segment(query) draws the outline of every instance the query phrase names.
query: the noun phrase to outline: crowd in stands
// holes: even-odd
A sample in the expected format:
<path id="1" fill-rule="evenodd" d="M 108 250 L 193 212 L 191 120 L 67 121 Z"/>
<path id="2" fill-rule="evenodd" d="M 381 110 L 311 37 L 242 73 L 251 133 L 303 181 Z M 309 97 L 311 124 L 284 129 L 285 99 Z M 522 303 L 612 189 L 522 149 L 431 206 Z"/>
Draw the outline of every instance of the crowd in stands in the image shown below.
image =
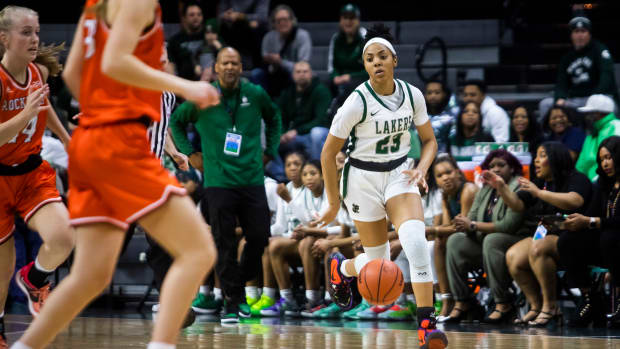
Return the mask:
<path id="1" fill-rule="evenodd" d="M 570 20 L 572 48 L 561 61 L 553 97 L 541 101 L 537 111 L 521 104 L 506 112 L 488 93 L 484 80 L 466 80 L 454 93 L 443 79 L 432 79 L 421 86 L 440 151 L 428 176 L 429 189 L 423 196 L 426 231 L 434 262 L 435 287 L 439 322 L 452 323 L 476 320 L 486 323 L 518 324 L 541 327 L 563 320 L 558 300 L 560 285 L 579 290 L 577 309 L 569 324 L 576 326 L 605 323 L 620 327 L 620 305 L 611 312 L 603 291 L 590 275 L 591 266 L 607 268 L 614 282 L 620 270 L 618 218 L 618 199 L 620 195 L 620 121 L 616 117 L 619 99 L 612 58 L 604 44 L 591 37 L 592 22 L 583 16 Z M 235 215 L 223 218 L 224 206 L 209 199 L 207 214 L 213 226 L 226 225 L 226 234 L 235 235 L 227 255 L 220 255 L 216 271 L 239 274 L 233 283 L 245 282 L 245 303 L 253 316 L 295 316 L 326 318 L 411 320 L 415 313 L 415 300 L 409 283 L 395 305 L 374 307 L 363 300 L 355 308 L 344 312 L 331 302 L 325 278 L 328 274 L 326 256 L 337 250 L 349 258 L 361 252 L 361 245 L 345 206 L 331 225 L 323 230 L 310 224 L 327 206 L 319 157 L 334 113 L 353 90 L 367 79 L 361 55 L 366 30 L 360 25 L 361 11 L 353 3 L 341 7 L 338 32 L 330 39 L 328 55 L 328 82 L 315 77 L 311 65 L 312 33 L 300 28 L 292 6 L 278 5 L 269 12 L 269 0 L 220 0 L 216 18 L 205 20 L 199 3 L 186 3 L 182 11 L 181 30 L 167 40 L 172 72 L 188 79 L 212 81 L 221 90 L 227 114 L 240 97 L 218 83 L 227 72 L 216 63 L 221 49 L 232 46 L 239 55 L 239 68 L 231 68 L 252 97 L 242 103 L 261 103 L 252 136 L 244 133 L 242 147 L 252 147 L 254 158 L 239 166 L 233 157 L 215 167 L 202 167 L 202 157 L 220 159 L 221 148 L 214 148 L 212 129 L 224 127 L 214 117 L 228 118 L 225 112 L 199 111 L 187 102 L 181 103 L 171 115 L 171 128 L 177 148 L 190 157 L 191 171 L 172 169 L 198 200 L 215 187 L 264 186 L 270 219 L 269 237 L 247 235 L 253 222 L 247 221 L 252 199 L 239 194 Z M 222 288 L 231 288 L 231 281 L 216 279 L 202 287 L 192 306 L 197 313 L 214 313 L 222 307 Z M 258 280 L 242 280 L 243 269 L 228 267 L 240 260 L 240 266 L 259 268 L 243 264 L 245 247 L 251 244 L 262 257 L 262 273 Z M 480 156 L 476 148 L 478 142 L 504 143 L 525 142 L 531 165 L 517 155 L 501 148 Z M 391 255 L 408 279 L 408 264 L 395 232 L 390 233 Z M 482 172 L 474 183 L 468 180 L 458 164 L 478 158 Z M 488 287 L 491 300 L 482 300 L 474 286 Z M 527 301 L 527 311 L 520 313 L 517 301 L 523 295 Z M 347 156 L 344 150 L 339 156 L 341 171 Z M 561 279 L 557 271 L 566 271 Z M 200 180 L 206 189 L 198 188 Z"/>

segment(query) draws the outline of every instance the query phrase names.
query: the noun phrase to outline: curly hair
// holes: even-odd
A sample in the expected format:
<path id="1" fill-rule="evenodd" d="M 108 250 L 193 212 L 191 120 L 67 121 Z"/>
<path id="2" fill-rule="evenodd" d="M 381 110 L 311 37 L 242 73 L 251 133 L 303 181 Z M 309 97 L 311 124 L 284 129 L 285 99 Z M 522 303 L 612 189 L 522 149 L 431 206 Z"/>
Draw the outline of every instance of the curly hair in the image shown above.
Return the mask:
<path id="1" fill-rule="evenodd" d="M 521 164 L 517 158 L 513 154 L 508 151 L 504 149 L 499 149 L 489 152 L 480 166 L 482 170 L 488 170 L 491 162 L 493 159 L 498 158 L 505 160 L 508 165 L 512 170 L 514 176 L 521 176 L 523 168 Z"/>
<path id="2" fill-rule="evenodd" d="M 364 41 L 364 45 L 370 40 L 377 37 L 385 39 L 393 45 L 396 41 L 390 32 L 390 28 L 386 26 L 382 23 L 374 24 L 370 29 L 367 30 Z"/>

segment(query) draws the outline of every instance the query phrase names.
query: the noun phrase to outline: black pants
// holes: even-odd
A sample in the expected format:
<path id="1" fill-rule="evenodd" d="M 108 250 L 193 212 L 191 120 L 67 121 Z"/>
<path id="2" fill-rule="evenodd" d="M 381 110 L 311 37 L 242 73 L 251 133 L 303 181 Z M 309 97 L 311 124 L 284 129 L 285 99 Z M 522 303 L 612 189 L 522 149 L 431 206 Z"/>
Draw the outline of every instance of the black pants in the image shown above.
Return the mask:
<path id="1" fill-rule="evenodd" d="M 146 234 L 145 236 L 148 243 L 149 247 L 146 253 L 147 259 L 147 263 L 153 271 L 155 281 L 157 290 L 161 292 L 161 287 L 164 279 L 173 261 L 172 257 L 158 244 Z M 121 255 L 125 252 L 129 243 L 138 227 L 137 223 L 132 223 L 128 229 L 121 253 Z"/>
<path id="2" fill-rule="evenodd" d="M 560 261 L 566 272 L 567 279 L 570 287 L 587 288 L 591 287 L 591 280 L 589 266 L 593 265 L 605 267 L 609 268 L 611 274 L 614 280 L 620 280 L 620 256 L 618 252 L 620 248 L 620 232 L 614 229 L 600 230 L 597 229 L 574 232 L 566 232 L 562 234 L 558 240 L 558 249 L 560 256 Z"/>
<path id="3" fill-rule="evenodd" d="M 206 189 L 206 197 L 208 202 L 209 218 L 213 235 L 218 251 L 218 260 L 216 266 L 216 272 L 219 277 L 224 295 L 233 302 L 243 302 L 244 288 L 246 282 L 255 278 L 261 273 L 261 257 L 270 237 L 270 228 L 269 211 L 264 186 L 255 187 L 227 188 L 210 187 Z M 246 243 L 239 262 L 237 257 L 238 245 L 235 233 L 235 229 L 237 225 L 237 219 L 243 231 Z"/>

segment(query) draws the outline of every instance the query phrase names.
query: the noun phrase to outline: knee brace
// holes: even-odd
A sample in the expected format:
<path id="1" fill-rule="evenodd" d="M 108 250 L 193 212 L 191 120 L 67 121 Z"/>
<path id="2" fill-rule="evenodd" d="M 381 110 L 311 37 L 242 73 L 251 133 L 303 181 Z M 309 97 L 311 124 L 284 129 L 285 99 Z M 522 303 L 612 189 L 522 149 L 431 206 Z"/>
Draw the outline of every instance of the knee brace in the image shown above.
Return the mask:
<path id="1" fill-rule="evenodd" d="M 403 249 L 394 261 L 395 264 L 401 269 L 403 276 L 404 282 L 406 283 L 410 283 L 411 281 L 410 269 L 409 262 Z"/>
<path id="2" fill-rule="evenodd" d="M 370 260 L 379 259 L 385 259 L 390 260 L 390 252 L 389 241 L 381 245 L 373 247 L 363 247 L 365 252 L 357 256 L 354 261 L 355 265 L 356 272 L 359 274 L 361 270 Z"/>
<path id="3" fill-rule="evenodd" d="M 428 243 L 425 236 L 425 226 L 423 222 L 419 220 L 409 220 L 400 225 L 398 233 L 401 243 L 410 264 L 411 282 L 416 283 L 433 282 L 433 277 L 431 267 L 430 253 L 428 247 Z"/>

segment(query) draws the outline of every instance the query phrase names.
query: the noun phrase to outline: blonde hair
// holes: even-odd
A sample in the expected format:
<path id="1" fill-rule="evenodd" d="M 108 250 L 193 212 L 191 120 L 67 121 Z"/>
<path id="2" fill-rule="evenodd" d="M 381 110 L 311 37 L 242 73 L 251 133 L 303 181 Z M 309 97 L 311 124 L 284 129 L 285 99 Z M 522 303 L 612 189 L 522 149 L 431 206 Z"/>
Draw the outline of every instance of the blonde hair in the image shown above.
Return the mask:
<path id="1" fill-rule="evenodd" d="M 38 17 L 38 13 L 31 9 L 24 7 L 17 6 L 9 5 L 0 10 L 0 32 L 8 33 L 11 29 L 13 25 L 14 18 L 19 14 L 24 15 L 33 15 Z M 0 57 L 2 57 L 6 49 L 0 41 Z"/>
<path id="2" fill-rule="evenodd" d="M 48 45 L 40 44 L 37 55 L 34 62 L 45 66 L 49 71 L 50 76 L 57 76 L 62 69 L 62 66 L 59 62 L 59 53 L 65 49 L 64 42 L 59 45 Z M 17 15 L 32 15 L 38 17 L 38 13 L 31 9 L 24 7 L 10 5 L 3 8 L 0 12 L 0 32 L 8 33 L 11 29 Z M 5 48 L 0 41 L 0 59 L 5 52 Z"/>

